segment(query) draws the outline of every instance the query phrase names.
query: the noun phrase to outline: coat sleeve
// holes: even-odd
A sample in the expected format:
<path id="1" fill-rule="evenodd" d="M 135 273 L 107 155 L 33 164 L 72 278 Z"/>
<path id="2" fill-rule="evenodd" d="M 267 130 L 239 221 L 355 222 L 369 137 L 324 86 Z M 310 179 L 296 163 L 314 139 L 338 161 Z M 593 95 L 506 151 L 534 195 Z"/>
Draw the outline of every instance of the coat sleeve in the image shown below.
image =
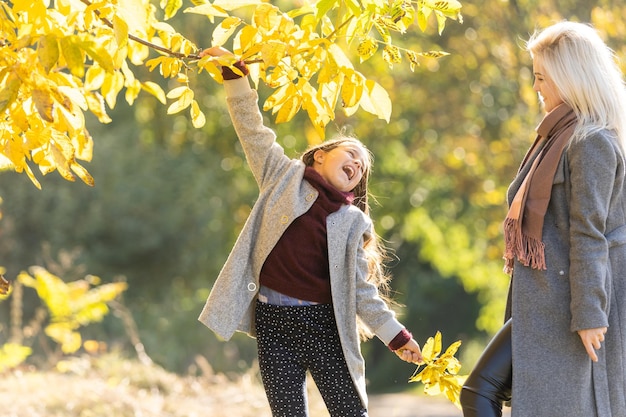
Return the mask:
<path id="1" fill-rule="evenodd" d="M 571 302 L 570 309 L 572 314 L 571 331 L 577 331 L 583 329 L 608 326 L 608 309 L 607 279 L 610 279 L 609 246 L 606 237 L 606 226 L 620 159 L 615 143 L 608 135 L 595 134 L 582 140 L 574 141 L 570 146 L 567 154 L 569 166 L 571 190 L 570 195 L 570 276 Z"/>
<path id="2" fill-rule="evenodd" d="M 260 188 L 263 189 L 272 178 L 276 178 L 279 172 L 283 171 L 290 162 L 283 149 L 276 141 L 275 131 L 264 125 L 263 118 L 258 106 L 258 93 L 250 87 L 250 83 L 247 77 L 232 80 L 226 81 L 224 83 L 229 113 L 234 127 L 243 149 L 252 172 Z"/>

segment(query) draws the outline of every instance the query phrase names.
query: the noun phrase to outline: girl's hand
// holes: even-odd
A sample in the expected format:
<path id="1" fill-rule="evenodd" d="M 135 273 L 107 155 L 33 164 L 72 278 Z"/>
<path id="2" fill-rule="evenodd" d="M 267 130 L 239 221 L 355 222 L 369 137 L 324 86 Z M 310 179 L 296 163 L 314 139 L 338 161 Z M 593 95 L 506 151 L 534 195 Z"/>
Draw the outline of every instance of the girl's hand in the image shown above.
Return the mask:
<path id="1" fill-rule="evenodd" d="M 203 57 L 208 55 L 216 57 L 226 55 L 233 55 L 232 52 L 231 52 L 224 48 L 219 46 L 215 46 L 210 48 L 205 49 L 198 54 L 199 57 Z"/>
<path id="2" fill-rule="evenodd" d="M 397 356 L 404 361 L 411 363 L 417 364 L 421 364 L 423 361 L 421 350 L 419 345 L 413 338 L 410 341 L 399 349 L 395 351 Z"/>
<path id="3" fill-rule="evenodd" d="M 579 330 L 578 333 L 587 352 L 592 361 L 597 362 L 598 358 L 595 350 L 601 349 L 601 344 L 604 340 L 604 335 L 607 331 L 607 327 L 588 329 Z"/>

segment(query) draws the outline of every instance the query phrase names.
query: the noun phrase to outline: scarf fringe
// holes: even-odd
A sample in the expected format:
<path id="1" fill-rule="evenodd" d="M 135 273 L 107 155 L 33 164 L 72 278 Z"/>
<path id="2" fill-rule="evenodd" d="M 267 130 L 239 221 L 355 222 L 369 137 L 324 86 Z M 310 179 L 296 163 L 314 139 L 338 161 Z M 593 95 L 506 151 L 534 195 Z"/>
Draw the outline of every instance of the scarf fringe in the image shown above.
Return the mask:
<path id="1" fill-rule="evenodd" d="M 504 255 L 505 263 L 504 272 L 510 275 L 512 274 L 514 261 L 515 257 L 523 266 L 529 266 L 534 269 L 542 270 L 546 270 L 545 249 L 545 244 L 539 239 L 527 235 L 522 232 L 522 228 L 517 219 L 506 218 L 504 224 L 504 229 L 505 251 Z"/>

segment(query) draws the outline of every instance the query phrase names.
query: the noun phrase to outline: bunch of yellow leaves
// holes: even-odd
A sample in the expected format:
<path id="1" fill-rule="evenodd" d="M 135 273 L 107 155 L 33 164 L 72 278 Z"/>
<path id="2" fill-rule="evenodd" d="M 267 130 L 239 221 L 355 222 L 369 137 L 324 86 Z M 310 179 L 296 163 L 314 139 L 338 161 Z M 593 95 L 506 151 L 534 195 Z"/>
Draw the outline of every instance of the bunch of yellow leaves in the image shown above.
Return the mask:
<path id="1" fill-rule="evenodd" d="M 430 337 L 423 347 L 422 352 L 424 363 L 419 365 L 409 382 L 414 382 L 421 381 L 424 385 L 424 392 L 429 395 L 434 395 L 443 394 L 459 408 L 461 408 L 459 399 L 462 386 L 467 376 L 468 375 L 456 375 L 462 366 L 459 360 L 454 356 L 461 344 L 460 340 L 453 343 L 449 346 L 443 355 L 439 356 L 442 349 L 442 337 L 439 330 L 434 337 Z"/>

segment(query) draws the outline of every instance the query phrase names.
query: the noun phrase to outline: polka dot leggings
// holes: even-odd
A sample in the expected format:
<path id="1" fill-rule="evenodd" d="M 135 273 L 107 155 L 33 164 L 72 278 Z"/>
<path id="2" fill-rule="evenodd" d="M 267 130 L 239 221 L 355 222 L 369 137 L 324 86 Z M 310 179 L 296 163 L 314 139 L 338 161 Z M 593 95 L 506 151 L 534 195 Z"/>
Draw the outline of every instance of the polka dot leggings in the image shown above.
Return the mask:
<path id="1" fill-rule="evenodd" d="M 262 379 L 273 417 L 308 417 L 306 391 L 306 370 L 310 372 L 325 403 L 331 417 L 367 417 L 367 412 L 364 408 L 349 373 L 341 347 L 331 304 L 292 307 L 273 305 L 257 302 L 256 311 L 256 327 L 259 362 Z"/>

